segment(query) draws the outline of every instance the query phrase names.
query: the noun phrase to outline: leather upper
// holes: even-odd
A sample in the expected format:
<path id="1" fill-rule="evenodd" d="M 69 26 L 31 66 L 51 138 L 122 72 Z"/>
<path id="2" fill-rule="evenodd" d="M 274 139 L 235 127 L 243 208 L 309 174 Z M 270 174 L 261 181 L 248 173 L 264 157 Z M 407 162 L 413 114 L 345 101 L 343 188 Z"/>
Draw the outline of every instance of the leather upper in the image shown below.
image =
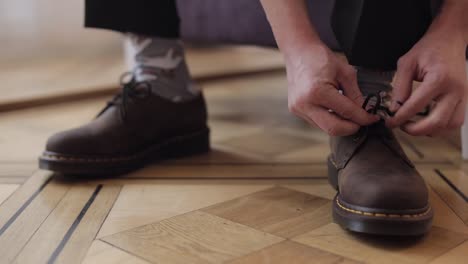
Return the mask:
<path id="1" fill-rule="evenodd" d="M 92 121 L 80 127 L 57 133 L 48 139 L 45 151 L 69 155 L 88 155 L 92 156 L 109 155 L 125 155 L 133 153 L 168 138 L 206 129 L 207 112 L 204 99 L 201 94 L 194 99 L 189 101 L 176 103 L 153 94 L 145 98 L 131 98 L 126 104 L 126 115 L 124 119 L 121 114 L 122 104 L 111 105 Z"/>
<path id="2" fill-rule="evenodd" d="M 338 181 L 340 196 L 343 202 L 358 207 L 391 210 L 419 210 L 427 207 L 428 201 L 428 192 L 423 179 L 406 155 L 392 132 L 386 128 L 384 122 L 382 121 L 376 124 L 363 128 L 355 135 L 344 137 L 335 137 L 331 138 L 332 162 L 338 170 Z"/>

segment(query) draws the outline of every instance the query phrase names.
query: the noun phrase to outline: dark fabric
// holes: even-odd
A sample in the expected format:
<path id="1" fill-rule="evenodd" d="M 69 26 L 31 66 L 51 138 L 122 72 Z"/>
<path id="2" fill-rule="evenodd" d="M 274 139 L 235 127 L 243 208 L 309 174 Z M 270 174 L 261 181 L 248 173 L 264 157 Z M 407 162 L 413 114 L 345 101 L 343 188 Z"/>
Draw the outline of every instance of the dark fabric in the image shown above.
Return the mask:
<path id="1" fill-rule="evenodd" d="M 179 13 L 181 18 L 181 35 L 186 40 L 198 42 L 232 43 L 249 44 L 268 46 L 277 46 L 271 29 L 259 0 L 177 0 Z M 316 28 L 322 40 L 331 48 L 335 50 L 339 48 L 331 29 L 329 20 L 334 2 L 333 0 L 307 0 L 310 17 L 312 22 Z"/>
<path id="2" fill-rule="evenodd" d="M 173 38 L 180 38 L 184 40 L 208 43 L 236 43 L 269 46 L 277 46 L 272 32 L 261 6 L 259 0 L 131 0 L 86 0 L 86 8 L 85 25 L 89 27 L 109 29 L 122 32 L 130 32 L 154 36 Z M 337 42 L 334 33 L 331 28 L 331 16 L 335 0 L 307 0 L 310 17 L 322 40 L 331 48 L 335 50 L 340 50 L 340 46 Z M 443 0 L 432 0 L 433 14 Z M 391 15 L 394 22 L 399 20 L 398 12 Z"/>
<path id="3" fill-rule="evenodd" d="M 396 69 L 396 64 L 399 58 L 412 48 L 415 43 L 424 35 L 432 20 L 430 0 L 398 0 L 386 1 L 364 0 L 336 0 L 332 20 L 333 29 L 341 47 L 352 65 L 375 69 L 390 70 Z"/>
<path id="4" fill-rule="evenodd" d="M 167 38 L 180 38 L 180 20 L 178 14 L 175 0 L 85 0 L 85 26 L 90 27 L 108 29 L 123 32 L 129 32 L 147 35 L 156 36 Z"/>

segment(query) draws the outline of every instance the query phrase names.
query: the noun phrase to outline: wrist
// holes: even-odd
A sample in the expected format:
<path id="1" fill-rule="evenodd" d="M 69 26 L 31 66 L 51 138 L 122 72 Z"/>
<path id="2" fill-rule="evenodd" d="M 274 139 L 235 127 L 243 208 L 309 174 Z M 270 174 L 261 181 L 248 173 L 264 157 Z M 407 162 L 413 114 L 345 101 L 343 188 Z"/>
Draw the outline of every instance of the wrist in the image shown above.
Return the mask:
<path id="1" fill-rule="evenodd" d="M 280 47 L 280 49 L 284 56 L 286 60 L 295 59 L 299 56 L 299 57 L 306 53 L 309 53 L 315 51 L 328 49 L 325 43 L 321 42 L 320 38 L 310 37 L 312 38 L 302 38 L 298 40 L 293 40 L 286 43 Z"/>
<path id="2" fill-rule="evenodd" d="M 447 0 L 444 4 L 438 15 L 434 20 L 431 25 L 427 33 L 428 34 L 437 34 L 443 36 L 447 39 L 458 41 L 463 41 L 463 45 L 468 45 L 468 18 L 465 13 L 468 12 L 468 6 L 467 2 L 459 2 L 458 0 L 454 1 Z"/>

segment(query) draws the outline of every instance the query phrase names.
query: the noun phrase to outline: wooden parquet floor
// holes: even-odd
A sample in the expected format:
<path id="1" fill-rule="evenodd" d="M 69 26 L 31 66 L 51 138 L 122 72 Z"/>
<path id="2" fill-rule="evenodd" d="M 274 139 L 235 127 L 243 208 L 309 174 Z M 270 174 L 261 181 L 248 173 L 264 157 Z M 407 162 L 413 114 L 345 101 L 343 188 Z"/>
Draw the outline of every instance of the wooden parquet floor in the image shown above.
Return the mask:
<path id="1" fill-rule="evenodd" d="M 415 239 L 365 236 L 349 233 L 333 223 L 331 216 L 331 201 L 336 192 L 327 184 L 325 160 L 328 153 L 328 137 L 316 128 L 310 127 L 287 112 L 284 72 L 268 73 L 203 82 L 209 108 L 213 150 L 208 154 L 153 164 L 141 170 L 116 178 L 69 178 L 36 169 L 36 158 L 43 148 L 46 138 L 53 132 L 78 125 L 91 119 L 104 104 L 105 98 L 97 98 L 7 112 L 0 115 L 0 263 L 256 263 L 468 263 L 468 178 L 466 166 L 460 159 L 460 148 L 451 138 L 415 138 L 398 134 L 406 151 L 427 181 L 435 214 L 434 226 L 428 235 Z"/>

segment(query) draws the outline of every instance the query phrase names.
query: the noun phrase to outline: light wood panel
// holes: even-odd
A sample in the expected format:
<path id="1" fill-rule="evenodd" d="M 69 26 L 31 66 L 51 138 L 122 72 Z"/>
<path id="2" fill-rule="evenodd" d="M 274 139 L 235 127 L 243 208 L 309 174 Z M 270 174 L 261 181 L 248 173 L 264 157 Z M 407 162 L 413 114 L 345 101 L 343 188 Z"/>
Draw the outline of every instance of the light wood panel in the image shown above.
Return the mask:
<path id="1" fill-rule="evenodd" d="M 460 195 L 468 196 L 468 175 L 462 170 L 457 170 L 451 169 L 453 170 L 447 169 L 440 169 L 442 176 L 446 178 L 450 183 L 460 191 Z"/>
<path id="2" fill-rule="evenodd" d="M 56 263 L 81 263 L 91 243 L 92 243 L 101 227 L 120 192 L 121 188 L 120 186 L 110 184 L 110 185 L 103 186 L 88 209 L 66 244 L 63 247 L 56 259 Z"/>
<path id="3" fill-rule="evenodd" d="M 254 192 L 270 187 L 267 185 L 226 185 L 208 184 L 204 185 L 172 184 L 157 184 L 155 185 L 130 185 L 124 186 L 120 195 L 102 228 L 99 233 L 98 237 L 106 236 L 139 226 L 155 222 L 214 204 L 242 196 Z"/>
<path id="4" fill-rule="evenodd" d="M 99 240 L 95 240 L 92 244 L 82 264 L 97 264 L 95 263 L 104 264 L 111 264 L 115 263 L 124 264 L 147 264 L 151 263 L 128 253 L 106 243 Z"/>
<path id="5" fill-rule="evenodd" d="M 290 241 L 282 242 L 245 256 L 230 262 L 230 264 L 277 264 L 288 263 L 292 264 L 321 263 L 325 264 L 340 263 L 345 264 L 358 263 L 356 262 L 337 255 Z"/>
<path id="6" fill-rule="evenodd" d="M 459 264 L 466 263 L 467 254 L 468 250 L 468 241 L 452 249 L 448 252 L 440 256 L 434 260 L 429 263 L 434 264 L 449 264 L 447 263 L 454 264 Z"/>
<path id="7" fill-rule="evenodd" d="M 51 174 L 47 172 L 39 172 L 31 176 L 29 180 L 20 187 L 12 194 L 10 198 L 0 205 L 0 228 L 6 225 L 11 218 L 15 215 L 22 206 L 26 205 L 31 202 L 35 195 L 37 195 L 45 185 L 50 179 Z"/>
<path id="8" fill-rule="evenodd" d="M 243 166 L 239 165 L 218 165 L 204 164 L 190 165 L 164 166 L 158 165 L 150 165 L 145 168 L 135 172 L 130 173 L 124 177 L 129 178 L 151 178 L 155 179 L 180 178 L 323 178 L 326 174 L 326 167 L 322 164 L 318 165 L 296 164 L 283 164 L 279 163 L 267 164 L 243 164 Z"/>
<path id="9" fill-rule="evenodd" d="M 70 229 L 92 195 L 96 187 L 94 186 L 73 186 L 56 207 L 41 226 L 35 233 L 15 260 L 19 263 L 47 263 L 60 244 L 68 230 Z"/>
<path id="10" fill-rule="evenodd" d="M 227 261 L 282 241 L 281 238 L 268 234 L 259 231 L 222 218 L 198 211 L 190 213 L 164 220 L 158 223 L 149 225 L 134 229 L 111 236 L 102 239 L 118 247 L 126 249 L 143 258 L 152 262 L 173 263 L 218 263 Z"/>
<path id="11" fill-rule="evenodd" d="M 17 184 L 0 184 L 0 204 L 2 204 L 16 189 L 20 186 Z"/>
<path id="12" fill-rule="evenodd" d="M 433 221 L 433 225 L 447 229 L 448 229 L 454 232 L 458 232 L 468 234 L 468 227 L 463 221 L 443 200 L 431 187 L 429 190 L 429 201 L 435 213 Z"/>
<path id="13" fill-rule="evenodd" d="M 203 211 L 212 214 L 273 234 L 287 238 L 293 237 L 331 222 L 330 214 L 327 214 L 331 207 L 329 200 L 280 187 L 273 188 L 219 204 L 203 209 Z M 265 203 L 265 201 L 273 201 L 270 203 Z"/>
<path id="14" fill-rule="evenodd" d="M 468 235 L 459 234 L 440 228 L 434 227 L 427 236 L 421 239 L 393 238 L 380 239 L 376 237 L 361 235 L 354 235 L 343 230 L 336 224 L 332 223 L 295 238 L 294 241 L 359 261 L 370 263 L 425 263 L 443 254 L 449 249 L 455 247 L 467 239 Z"/>
<path id="15" fill-rule="evenodd" d="M 117 90 L 119 75 L 128 70 L 124 64 L 122 51 L 114 48 L 113 50 L 97 49 L 95 53 L 87 54 L 72 52 L 66 56 L 54 57 L 47 59 L 34 59 L 18 63 L 6 62 L 4 64 L 0 63 L 0 79 L 5 86 L 15 88 L 4 90 L 0 102 L 0 111 L 8 110 L 43 104 L 53 103 L 59 101 L 73 101 L 77 99 L 113 93 Z M 191 72 L 194 79 L 201 81 L 222 77 L 237 76 L 254 72 L 270 71 L 284 68 L 282 57 L 277 50 L 253 47 L 219 47 L 217 48 L 190 48 L 187 52 L 187 60 Z"/>
<path id="16" fill-rule="evenodd" d="M 69 188 L 68 186 L 64 186 L 56 183 L 49 183 L 25 209 L 18 212 L 20 213 L 11 224 L 3 227 L 7 227 L 4 232 L 0 236 L 0 254 L 3 260 L 8 263 L 13 261 L 16 256 L 32 236 L 42 223 L 57 205 L 63 196 L 65 195 Z"/>
<path id="17" fill-rule="evenodd" d="M 468 223 L 468 201 L 464 199 L 464 194 L 455 192 L 455 189 L 459 190 L 458 189 L 457 185 L 451 185 L 450 179 L 444 175 L 447 175 L 436 169 L 437 170 L 428 171 L 423 174 L 426 180 L 435 192 L 438 194 L 440 198 L 444 200 L 447 205 L 453 210 L 462 221 L 466 224 Z M 451 174 L 452 180 L 456 180 L 452 172 Z M 456 184 L 456 181 L 452 184 Z"/>

